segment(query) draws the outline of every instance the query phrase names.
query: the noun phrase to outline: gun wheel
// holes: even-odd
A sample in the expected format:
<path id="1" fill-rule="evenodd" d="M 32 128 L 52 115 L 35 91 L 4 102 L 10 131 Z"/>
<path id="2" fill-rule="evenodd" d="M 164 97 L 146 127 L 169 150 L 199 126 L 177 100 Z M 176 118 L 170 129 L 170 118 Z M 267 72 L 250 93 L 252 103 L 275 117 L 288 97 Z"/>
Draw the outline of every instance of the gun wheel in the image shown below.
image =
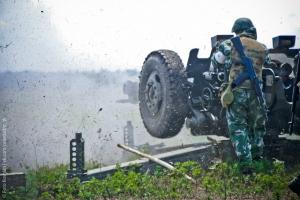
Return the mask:
<path id="1" fill-rule="evenodd" d="M 155 51 L 149 54 L 145 60 L 140 74 L 139 97 L 139 104 L 141 116 L 144 124 L 147 130 L 153 137 L 164 138 L 172 137 L 179 133 L 183 125 L 188 112 L 188 108 L 187 104 L 188 96 L 183 87 L 183 82 L 184 78 L 183 73 L 184 66 L 179 56 L 175 52 L 168 50 L 158 50 L 160 51 Z"/>

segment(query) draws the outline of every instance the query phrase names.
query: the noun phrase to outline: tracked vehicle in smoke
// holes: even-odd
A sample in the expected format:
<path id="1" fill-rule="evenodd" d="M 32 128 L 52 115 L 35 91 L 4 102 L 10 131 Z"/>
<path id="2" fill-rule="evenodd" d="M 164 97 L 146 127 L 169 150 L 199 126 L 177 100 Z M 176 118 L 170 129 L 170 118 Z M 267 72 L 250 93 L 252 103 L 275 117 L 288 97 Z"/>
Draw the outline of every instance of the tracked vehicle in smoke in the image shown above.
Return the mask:
<path id="1" fill-rule="evenodd" d="M 210 69 L 210 59 L 217 46 L 223 41 L 232 37 L 232 35 L 218 35 L 211 38 L 212 49 L 209 58 L 197 58 L 199 49 L 191 49 L 186 67 L 184 67 L 181 59 L 176 52 L 169 50 L 159 50 L 151 52 L 145 59 L 140 75 L 139 92 L 139 104 L 141 116 L 144 124 L 148 132 L 153 136 L 159 138 L 167 138 L 172 137 L 179 133 L 184 124 L 188 127 L 193 135 L 203 135 L 214 134 L 227 136 L 227 127 L 225 115 L 225 110 L 222 108 L 218 94 L 221 85 L 224 81 L 224 69 Z M 288 130 L 288 123 L 290 119 L 292 92 L 297 65 L 295 56 L 299 53 L 299 49 L 292 48 L 295 44 L 295 36 L 278 36 L 273 39 L 273 48 L 269 49 L 269 55 L 272 62 L 263 69 L 263 90 L 268 110 L 267 134 L 277 135 Z M 298 99 L 296 110 L 294 129 L 295 133 L 300 134 L 300 104 Z"/>

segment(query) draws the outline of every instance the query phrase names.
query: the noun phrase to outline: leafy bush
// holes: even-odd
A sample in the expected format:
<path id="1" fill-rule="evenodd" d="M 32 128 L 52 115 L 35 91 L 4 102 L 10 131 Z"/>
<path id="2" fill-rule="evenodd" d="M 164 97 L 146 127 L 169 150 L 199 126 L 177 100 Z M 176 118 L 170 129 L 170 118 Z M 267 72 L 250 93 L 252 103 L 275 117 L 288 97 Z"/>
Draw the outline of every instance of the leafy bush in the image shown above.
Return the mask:
<path id="1" fill-rule="evenodd" d="M 284 163 L 280 162 L 257 162 L 252 165 L 254 173 L 251 175 L 243 175 L 241 172 L 241 166 L 237 163 L 222 163 L 216 164 L 209 169 L 205 170 L 200 167 L 199 163 L 188 161 L 189 162 L 175 163 L 176 171 L 169 171 L 159 166 L 158 165 L 152 174 L 138 172 L 135 167 L 129 170 L 125 170 L 118 167 L 115 173 L 107 177 L 103 180 L 94 179 L 81 184 L 78 178 L 68 180 L 66 176 L 67 167 L 62 165 L 52 168 L 44 167 L 37 170 L 27 173 L 27 184 L 26 188 L 19 188 L 7 194 L 7 199 L 15 199 L 62 200 L 83 199 L 81 200 L 104 199 L 292 199 L 296 199 L 295 195 L 290 192 L 287 187 L 288 181 L 295 175 L 295 171 L 286 171 Z M 195 185 L 184 177 L 185 173 L 197 180 Z"/>

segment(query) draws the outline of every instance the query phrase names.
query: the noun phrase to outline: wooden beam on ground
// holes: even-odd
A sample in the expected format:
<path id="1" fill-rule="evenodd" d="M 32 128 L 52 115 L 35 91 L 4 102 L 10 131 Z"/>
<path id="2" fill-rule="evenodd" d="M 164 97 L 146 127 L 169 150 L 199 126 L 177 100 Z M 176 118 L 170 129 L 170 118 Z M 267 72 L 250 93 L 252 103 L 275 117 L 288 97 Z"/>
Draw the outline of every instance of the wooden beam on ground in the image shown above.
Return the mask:
<path id="1" fill-rule="evenodd" d="M 172 171 L 176 171 L 176 168 L 170 164 L 155 157 L 148 154 L 146 154 L 137 150 L 121 144 L 116 145 L 118 146 L 118 147 L 135 154 L 149 159 L 150 160 L 168 169 Z M 185 177 L 186 178 L 192 182 L 195 183 L 197 182 L 191 177 L 186 174 L 183 174 Z"/>

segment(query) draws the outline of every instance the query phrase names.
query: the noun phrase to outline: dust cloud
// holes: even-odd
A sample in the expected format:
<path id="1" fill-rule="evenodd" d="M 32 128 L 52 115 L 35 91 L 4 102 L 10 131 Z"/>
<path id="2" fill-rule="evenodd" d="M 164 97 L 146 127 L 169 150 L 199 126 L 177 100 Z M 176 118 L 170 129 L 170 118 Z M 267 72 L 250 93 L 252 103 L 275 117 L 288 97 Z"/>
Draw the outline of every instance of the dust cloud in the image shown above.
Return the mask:
<path id="1" fill-rule="evenodd" d="M 75 137 L 75 132 L 82 132 L 85 143 L 85 154 L 86 162 L 95 162 L 104 165 L 119 163 L 129 158 L 123 156 L 123 150 L 116 147 L 117 143 L 124 143 L 124 131 L 127 121 L 131 121 L 134 131 L 134 146 L 139 146 L 144 144 L 157 145 L 163 143 L 164 147 L 190 144 L 196 142 L 204 142 L 205 138 L 192 136 L 185 128 L 176 137 L 169 139 L 159 139 L 151 137 L 146 131 L 141 120 L 137 102 L 131 101 L 128 95 L 124 94 L 123 84 L 129 81 L 138 82 L 138 71 L 132 70 L 111 72 L 107 70 L 97 72 L 36 72 L 32 71 L 16 72 L 0 72 L 0 117 L 6 119 L 7 133 L 7 160 L 9 168 L 15 171 L 23 171 L 29 168 L 37 168 L 45 165 L 52 166 L 62 163 L 69 164 L 69 141 Z"/>

